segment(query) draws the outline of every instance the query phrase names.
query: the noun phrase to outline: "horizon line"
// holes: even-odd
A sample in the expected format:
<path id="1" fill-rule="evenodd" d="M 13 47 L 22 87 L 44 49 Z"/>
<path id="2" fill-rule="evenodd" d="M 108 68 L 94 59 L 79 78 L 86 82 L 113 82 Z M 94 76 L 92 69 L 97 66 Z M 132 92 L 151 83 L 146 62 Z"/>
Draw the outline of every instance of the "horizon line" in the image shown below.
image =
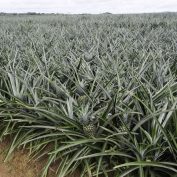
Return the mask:
<path id="1" fill-rule="evenodd" d="M 177 13 L 177 11 L 167 11 L 151 12 L 137 12 L 131 13 L 133 12 L 129 13 L 114 13 L 110 12 L 94 13 L 68 13 L 52 12 L 37 12 L 33 11 L 23 12 L 5 12 L 1 11 L 3 12 L 0 11 L 0 14 L 20 14 L 18 15 L 22 14 L 21 15 L 25 14 L 30 15 L 30 14 L 33 15 L 37 15 L 44 14 L 42 15 L 46 14 L 51 15 L 49 14 L 55 15 L 53 14 L 58 15 L 97 15 L 104 14 L 117 15 L 121 15 L 136 14 L 134 15 L 139 14 L 155 14 L 170 13 Z"/>

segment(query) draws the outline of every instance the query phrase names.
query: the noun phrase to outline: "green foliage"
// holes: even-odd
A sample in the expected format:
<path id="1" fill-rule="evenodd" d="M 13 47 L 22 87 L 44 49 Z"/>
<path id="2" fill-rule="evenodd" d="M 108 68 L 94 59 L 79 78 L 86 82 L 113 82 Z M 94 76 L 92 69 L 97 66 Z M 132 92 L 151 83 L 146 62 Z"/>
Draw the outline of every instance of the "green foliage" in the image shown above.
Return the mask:
<path id="1" fill-rule="evenodd" d="M 0 38 L 0 138 L 8 135 L 12 136 L 13 140 L 7 154 L 6 160 L 15 148 L 24 147 L 29 148 L 32 157 L 39 158 L 45 155 L 49 157 L 41 176 L 45 177 L 51 164 L 59 161 L 57 173 L 59 177 L 63 177 L 79 168 L 82 176 L 94 176 L 137 177 L 156 177 L 161 176 L 170 177 L 177 174 L 177 111 L 176 49 L 177 35 L 176 29 L 177 25 L 176 14 L 120 15 L 104 14 L 100 15 L 49 15 L 30 17 L 32 16 L 0 16 L 1 27 Z"/>

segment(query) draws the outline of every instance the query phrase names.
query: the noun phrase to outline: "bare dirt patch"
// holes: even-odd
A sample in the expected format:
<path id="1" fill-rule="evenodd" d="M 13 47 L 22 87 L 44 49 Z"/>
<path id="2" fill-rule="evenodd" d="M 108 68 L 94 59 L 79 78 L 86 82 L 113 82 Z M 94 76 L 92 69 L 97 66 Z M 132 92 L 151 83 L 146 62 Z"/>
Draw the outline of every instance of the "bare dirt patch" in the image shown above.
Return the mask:
<path id="1" fill-rule="evenodd" d="M 29 154 L 23 150 L 17 150 L 13 152 L 7 162 L 4 162 L 5 154 L 6 154 L 9 143 L 6 142 L 8 141 L 3 141 L 5 142 L 0 143 L 0 177 L 36 177 L 40 176 L 42 168 L 42 164 L 39 162 L 31 160 L 29 162 Z M 56 176 L 53 173 L 52 177 Z"/>
<path id="2" fill-rule="evenodd" d="M 0 177 L 40 177 L 42 169 L 47 159 L 43 159 L 36 161 L 32 160 L 29 158 L 29 154 L 27 150 L 15 150 L 12 154 L 7 162 L 4 162 L 5 155 L 9 146 L 9 143 L 6 141 L 2 141 L 4 142 L 0 142 Z M 54 167 L 51 167 L 49 171 L 48 177 L 56 177 L 56 173 L 55 175 L 56 169 L 54 164 Z M 76 171 L 76 173 L 67 177 L 79 177 L 79 175 Z"/>

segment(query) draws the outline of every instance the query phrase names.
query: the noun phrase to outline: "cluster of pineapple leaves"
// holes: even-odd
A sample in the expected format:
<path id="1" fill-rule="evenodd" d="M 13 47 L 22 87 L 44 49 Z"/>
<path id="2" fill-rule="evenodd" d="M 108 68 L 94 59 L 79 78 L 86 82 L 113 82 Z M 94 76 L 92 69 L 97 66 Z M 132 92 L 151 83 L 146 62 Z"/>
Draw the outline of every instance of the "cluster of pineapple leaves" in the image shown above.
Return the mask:
<path id="1" fill-rule="evenodd" d="M 6 161 L 15 148 L 29 148 L 32 157 L 37 158 L 47 155 L 48 159 L 40 176 L 45 177 L 51 164 L 58 163 L 57 176 L 63 177 L 79 169 L 81 177 L 103 176 L 128 177 L 174 177 L 177 173 L 177 18 L 177 14 L 173 13 L 165 14 L 121 15 L 104 14 L 100 15 L 20 15 L 14 16 L 8 15 L 0 16 L 0 133 L 0 139 L 9 136 L 13 139 L 6 155 Z"/>

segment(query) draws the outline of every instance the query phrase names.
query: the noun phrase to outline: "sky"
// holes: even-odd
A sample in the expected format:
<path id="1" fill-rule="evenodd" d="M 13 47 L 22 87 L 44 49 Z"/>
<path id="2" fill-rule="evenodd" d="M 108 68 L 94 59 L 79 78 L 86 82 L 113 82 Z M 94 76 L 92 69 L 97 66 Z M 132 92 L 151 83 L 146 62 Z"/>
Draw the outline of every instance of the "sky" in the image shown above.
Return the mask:
<path id="1" fill-rule="evenodd" d="M 69 13 L 74 14 L 87 13 L 91 13 L 95 14 L 107 12 L 118 14 L 125 13 L 136 13 L 157 12 L 177 12 L 177 0 L 0 0 L 0 12 L 6 12 L 10 13 L 15 12 L 22 13 L 29 12 L 50 13 Z"/>

